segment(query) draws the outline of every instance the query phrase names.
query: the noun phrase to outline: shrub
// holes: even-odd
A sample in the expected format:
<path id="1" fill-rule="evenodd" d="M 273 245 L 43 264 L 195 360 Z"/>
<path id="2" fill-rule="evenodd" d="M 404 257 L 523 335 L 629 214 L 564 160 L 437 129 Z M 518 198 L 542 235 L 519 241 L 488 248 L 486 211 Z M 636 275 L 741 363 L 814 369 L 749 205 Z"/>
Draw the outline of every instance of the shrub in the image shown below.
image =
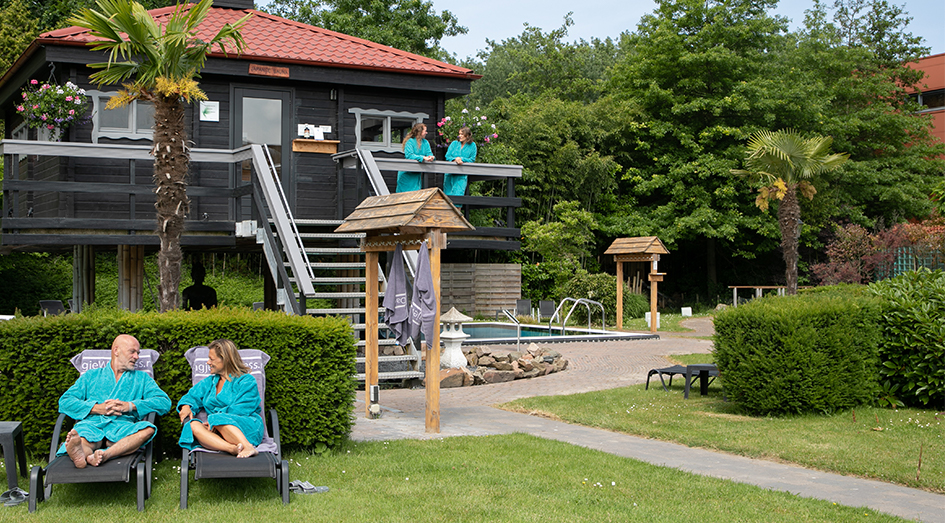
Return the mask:
<path id="1" fill-rule="evenodd" d="M 880 378 L 884 389 L 908 404 L 945 406 L 945 272 L 920 269 L 898 277 L 869 285 L 872 292 L 883 299 L 880 327 L 882 334 L 879 350 L 881 364 L 879 368 Z"/>
<path id="2" fill-rule="evenodd" d="M 612 325 L 616 323 L 616 277 L 605 273 L 591 274 L 581 271 L 561 288 L 559 300 L 566 297 L 577 298 L 584 298 L 599 302 L 604 306 L 607 321 Z M 623 297 L 623 307 L 624 319 L 639 318 L 649 311 L 649 302 L 647 297 L 629 292 L 629 288 L 624 282 Z M 587 322 L 587 309 L 579 306 L 572 317 L 583 322 Z M 591 309 L 592 318 L 596 318 L 598 311 Z"/>
<path id="3" fill-rule="evenodd" d="M 813 412 L 827 412 L 850 407 L 872 400 L 878 387 L 877 359 L 879 303 L 874 297 L 850 295 L 837 291 L 832 293 L 764 298 L 720 312 L 715 319 L 715 357 L 727 393 L 731 399 L 751 414 L 779 414 Z"/>
<path id="4" fill-rule="evenodd" d="M 35 456 L 45 456 L 58 410 L 58 398 L 79 376 L 68 360 L 84 349 L 107 349 L 116 335 L 125 333 L 137 336 L 143 349 L 157 349 L 162 355 L 155 368 L 155 379 L 175 404 L 191 386 L 189 366 L 182 354 L 188 349 L 222 337 L 232 339 L 239 347 L 265 350 L 272 358 L 267 367 L 266 409 L 276 409 L 279 415 L 283 444 L 288 448 L 324 444 L 336 447 L 350 432 L 355 386 L 355 347 L 350 325 L 344 319 L 288 316 L 283 313 L 225 308 L 190 312 L 178 311 L 161 314 L 92 310 L 78 314 L 45 318 L 22 318 L 0 323 L 0 419 L 22 420 L 27 447 Z M 159 441 L 165 449 L 176 449 L 180 430 L 179 419 L 173 413 L 159 418 Z"/>
<path id="5" fill-rule="evenodd" d="M 18 309 L 25 315 L 39 315 L 39 300 L 60 300 L 65 304 L 72 294 L 72 267 L 70 258 L 44 253 L 11 253 L 0 257 L 0 279 L 3 283 L 3 292 L 0 292 L 0 314 L 11 315 Z"/>

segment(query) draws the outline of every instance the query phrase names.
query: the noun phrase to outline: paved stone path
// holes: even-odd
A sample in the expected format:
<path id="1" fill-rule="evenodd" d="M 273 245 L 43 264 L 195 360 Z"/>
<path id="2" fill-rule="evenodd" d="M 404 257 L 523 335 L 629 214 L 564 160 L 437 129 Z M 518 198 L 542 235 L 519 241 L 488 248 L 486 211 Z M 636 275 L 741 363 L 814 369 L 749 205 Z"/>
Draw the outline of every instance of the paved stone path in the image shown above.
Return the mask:
<path id="1" fill-rule="evenodd" d="M 932 523 L 945 523 L 945 495 L 902 487 L 883 482 L 843 476 L 799 467 L 687 447 L 682 445 L 600 430 L 497 409 L 493 405 L 524 397 L 575 393 L 614 388 L 645 382 L 647 370 L 669 365 L 666 357 L 675 354 L 704 353 L 711 351 L 712 342 L 699 338 L 712 335 L 711 319 L 696 318 L 683 323 L 694 331 L 686 334 L 662 334 L 659 340 L 558 343 L 551 346 L 570 361 L 567 371 L 538 378 L 483 386 L 440 389 L 440 434 L 425 433 L 425 390 L 381 390 L 382 418 L 373 420 L 364 417 L 363 391 L 359 393 L 355 413 L 357 418 L 351 437 L 355 440 L 429 439 L 466 435 L 494 435 L 518 432 L 561 441 L 655 464 L 830 501 L 854 507 L 865 507 L 910 519 Z"/>

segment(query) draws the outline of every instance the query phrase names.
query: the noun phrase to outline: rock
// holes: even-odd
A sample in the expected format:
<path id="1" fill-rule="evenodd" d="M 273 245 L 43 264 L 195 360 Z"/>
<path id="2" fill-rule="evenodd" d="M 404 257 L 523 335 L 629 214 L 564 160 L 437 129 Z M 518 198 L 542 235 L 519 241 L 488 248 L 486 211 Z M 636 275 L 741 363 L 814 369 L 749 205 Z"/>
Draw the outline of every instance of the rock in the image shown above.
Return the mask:
<path id="1" fill-rule="evenodd" d="M 502 371 L 511 371 L 512 369 L 512 365 L 506 361 L 496 361 L 493 366 L 496 369 Z"/>
<path id="2" fill-rule="evenodd" d="M 485 383 L 489 384 L 506 382 L 514 380 L 515 378 L 514 372 L 510 371 L 492 370 L 488 370 L 483 373 L 482 378 Z"/>
<path id="3" fill-rule="evenodd" d="M 478 365 L 479 363 L 479 357 L 473 352 L 465 354 L 466 358 L 469 365 L 474 367 Z"/>
<path id="4" fill-rule="evenodd" d="M 516 379 L 522 379 L 524 376 L 524 371 L 518 368 L 514 368 L 512 372 L 513 372 L 515 380 Z"/>
<path id="5" fill-rule="evenodd" d="M 554 362 L 554 358 L 551 356 L 547 356 L 547 355 L 542 357 L 542 361 L 546 363 L 553 364 Z"/>
<path id="6" fill-rule="evenodd" d="M 455 388 L 464 386 L 466 379 L 467 373 L 465 369 L 452 368 L 448 369 L 440 370 L 440 388 Z"/>
<path id="7" fill-rule="evenodd" d="M 533 366 L 532 361 L 524 358 L 517 360 L 517 364 L 519 368 L 526 372 L 530 371 L 534 369 L 534 364 Z"/>
<path id="8" fill-rule="evenodd" d="M 387 346 L 386 346 L 381 349 L 381 354 L 387 356 L 392 355 L 393 353 L 393 347 Z"/>
<path id="9" fill-rule="evenodd" d="M 566 369 L 568 365 L 568 360 L 563 358 L 557 360 L 554 365 L 555 371 L 556 372 L 562 371 Z"/>
<path id="10" fill-rule="evenodd" d="M 405 354 L 405 352 L 404 348 L 398 345 L 396 346 L 395 346 L 393 351 L 393 355 L 397 356 L 401 356 Z"/>
<path id="11" fill-rule="evenodd" d="M 553 358 L 554 359 L 558 359 L 562 357 L 562 355 L 556 351 L 552 350 L 545 350 L 544 353 L 545 356 L 549 356 Z"/>
<path id="12" fill-rule="evenodd" d="M 472 372 L 467 369 L 463 368 L 465 369 L 460 369 L 464 371 L 464 377 L 463 386 L 472 386 L 474 383 L 474 377 L 472 373 Z"/>
<path id="13" fill-rule="evenodd" d="M 530 343 L 526 349 L 528 353 L 533 354 L 531 355 L 536 356 L 540 354 L 541 350 L 541 348 L 535 343 Z"/>
<path id="14" fill-rule="evenodd" d="M 528 378 L 532 378 L 536 377 L 540 375 L 541 371 L 537 369 L 530 369 L 532 370 L 525 371 L 522 377 L 526 379 Z"/>
<path id="15" fill-rule="evenodd" d="M 492 357 L 498 362 L 508 362 L 509 358 L 508 354 L 493 354 Z"/>
<path id="16" fill-rule="evenodd" d="M 522 352 L 513 351 L 508 354 L 509 361 L 514 361 L 520 359 L 522 356 Z"/>
<path id="17" fill-rule="evenodd" d="M 531 353 L 527 353 L 523 355 L 521 359 L 526 360 L 530 360 L 534 359 L 534 357 Z"/>
<path id="18" fill-rule="evenodd" d="M 726 309 L 727 307 L 728 309 L 728 305 L 723 303 L 719 303 L 715 308 L 716 311 L 721 311 Z"/>
<path id="19" fill-rule="evenodd" d="M 497 361 L 491 356 L 484 355 L 479 357 L 478 364 L 480 366 L 493 366 Z"/>

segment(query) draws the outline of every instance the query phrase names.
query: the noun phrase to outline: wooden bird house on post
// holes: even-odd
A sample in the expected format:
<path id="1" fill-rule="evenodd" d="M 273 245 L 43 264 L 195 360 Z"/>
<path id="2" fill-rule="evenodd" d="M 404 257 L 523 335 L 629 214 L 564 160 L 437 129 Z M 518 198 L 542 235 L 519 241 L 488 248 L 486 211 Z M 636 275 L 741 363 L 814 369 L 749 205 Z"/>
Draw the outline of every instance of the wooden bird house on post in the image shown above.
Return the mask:
<path id="1" fill-rule="evenodd" d="M 651 282 L 650 289 L 650 332 L 657 332 L 657 283 L 663 280 L 664 273 L 658 273 L 657 268 L 660 255 L 670 253 L 663 244 L 656 236 L 648 237 L 618 238 L 612 244 L 603 254 L 608 255 L 614 255 L 617 268 L 617 328 L 622 330 L 623 310 L 623 263 L 628 262 L 650 262 L 650 271 L 647 278 Z"/>
<path id="2" fill-rule="evenodd" d="M 405 251 L 430 248 L 430 267 L 436 298 L 433 340 L 427 340 L 425 380 L 426 398 L 425 432 L 439 433 L 439 373 L 440 369 L 439 332 L 441 294 L 440 281 L 440 251 L 446 247 L 446 231 L 475 230 L 439 187 L 424 190 L 369 197 L 362 202 L 335 231 L 347 233 L 362 232 L 367 236 L 361 241 L 361 250 L 366 253 L 365 344 L 365 397 L 366 415 L 371 418 L 369 396 L 372 387 L 378 385 L 378 329 L 379 291 L 378 286 L 379 252 L 393 252 L 400 243 Z"/>

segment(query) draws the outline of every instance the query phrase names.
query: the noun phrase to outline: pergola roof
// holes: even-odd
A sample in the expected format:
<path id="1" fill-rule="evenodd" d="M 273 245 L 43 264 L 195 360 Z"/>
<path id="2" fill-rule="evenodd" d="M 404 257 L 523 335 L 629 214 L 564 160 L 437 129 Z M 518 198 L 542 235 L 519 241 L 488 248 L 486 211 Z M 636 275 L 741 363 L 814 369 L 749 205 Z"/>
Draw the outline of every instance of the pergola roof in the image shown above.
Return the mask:
<path id="1" fill-rule="evenodd" d="M 407 234 L 424 232 L 429 229 L 439 229 L 443 231 L 462 231 L 475 229 L 463 216 L 439 187 L 424 189 L 423 190 L 368 197 L 346 218 L 344 223 L 335 232 L 402 233 Z"/>
<path id="2" fill-rule="evenodd" d="M 609 255 L 634 254 L 669 254 L 668 250 L 662 242 L 655 236 L 643 237 L 619 238 L 614 241 L 604 254 Z"/>

